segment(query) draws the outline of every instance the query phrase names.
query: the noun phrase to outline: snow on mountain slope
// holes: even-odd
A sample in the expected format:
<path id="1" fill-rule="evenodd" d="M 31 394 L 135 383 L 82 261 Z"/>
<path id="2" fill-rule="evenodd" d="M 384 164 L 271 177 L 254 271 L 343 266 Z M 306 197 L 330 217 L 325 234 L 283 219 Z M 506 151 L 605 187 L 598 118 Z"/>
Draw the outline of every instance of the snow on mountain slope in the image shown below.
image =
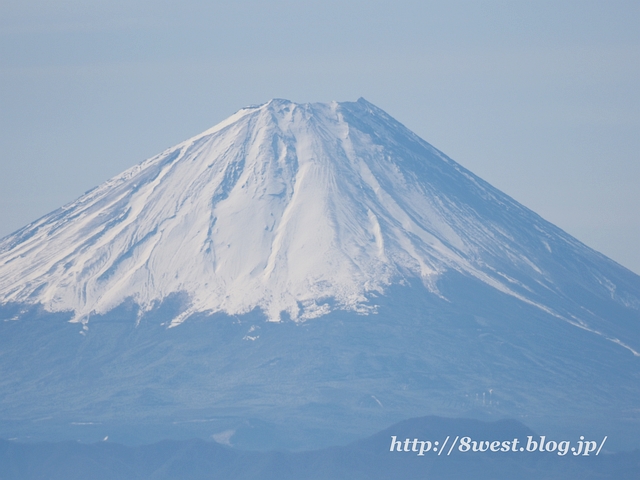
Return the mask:
<path id="1" fill-rule="evenodd" d="M 139 305 L 141 316 L 172 293 L 185 292 L 190 300 L 171 325 L 177 325 L 196 312 L 243 314 L 259 307 L 271 321 L 279 321 L 284 313 L 294 320 L 311 319 L 337 308 L 367 313 L 376 311 L 372 296 L 383 293 L 389 284 L 418 276 L 432 293 L 438 295 L 437 280 L 450 269 L 461 272 L 572 324 L 610 339 L 638 355 L 634 348 L 564 307 L 554 307 L 548 298 L 571 300 L 561 285 L 576 279 L 595 295 L 609 298 L 636 311 L 640 308 L 636 276 L 578 242 L 455 163 L 372 104 L 361 99 L 356 102 L 300 105 L 281 99 L 240 110 L 224 122 L 128 170 L 59 209 L 0 241 L 0 303 L 40 303 L 49 311 L 74 311 L 74 320 L 86 325 L 91 315 L 105 313 L 129 299 Z"/>

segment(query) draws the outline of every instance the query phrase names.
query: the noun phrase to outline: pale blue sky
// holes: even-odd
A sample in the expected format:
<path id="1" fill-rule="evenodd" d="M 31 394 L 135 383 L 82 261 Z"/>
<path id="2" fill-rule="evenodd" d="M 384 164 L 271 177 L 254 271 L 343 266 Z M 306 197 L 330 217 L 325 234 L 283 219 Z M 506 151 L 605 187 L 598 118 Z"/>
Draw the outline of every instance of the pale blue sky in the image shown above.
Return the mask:
<path id="1" fill-rule="evenodd" d="M 640 269 L 640 1 L 332 1 L 251 1 L 219 2 L 159 0 L 2 0 L 0 10 L 0 236 L 6 235 L 130 166 L 208 128 L 244 106 L 279 97 L 299 102 L 356 100 L 360 95 L 379 106 L 452 158 L 579 239 L 635 271 Z"/>

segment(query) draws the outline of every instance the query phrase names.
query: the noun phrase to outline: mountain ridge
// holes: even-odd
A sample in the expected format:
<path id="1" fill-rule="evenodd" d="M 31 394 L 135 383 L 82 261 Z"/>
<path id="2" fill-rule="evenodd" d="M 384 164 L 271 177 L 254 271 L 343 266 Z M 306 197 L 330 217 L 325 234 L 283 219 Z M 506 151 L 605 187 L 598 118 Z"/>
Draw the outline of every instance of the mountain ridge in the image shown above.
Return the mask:
<path id="1" fill-rule="evenodd" d="M 480 422 L 475 420 L 422 417 L 396 424 L 370 437 L 343 446 L 334 446 L 320 450 L 295 452 L 242 450 L 198 439 L 178 441 L 164 440 L 154 444 L 135 447 L 121 445 L 107 440 L 90 444 L 76 442 L 56 443 L 23 443 L 0 440 L 0 458 L 5 470 L 0 476 L 3 480 L 47 478 L 83 479 L 88 477 L 103 479 L 218 479 L 239 478 L 246 479 L 385 479 L 396 476 L 407 478 L 462 478 L 470 476 L 480 479 L 544 478 L 635 479 L 640 459 L 640 451 L 621 453 L 604 452 L 589 457 L 536 452 L 491 452 L 461 453 L 455 449 L 451 456 L 429 453 L 419 456 L 414 452 L 389 452 L 390 439 L 394 436 L 404 439 L 441 439 L 453 435 L 466 436 L 477 441 L 518 439 L 520 444 L 525 445 L 529 434 L 537 443 L 541 438 L 517 421 Z"/>

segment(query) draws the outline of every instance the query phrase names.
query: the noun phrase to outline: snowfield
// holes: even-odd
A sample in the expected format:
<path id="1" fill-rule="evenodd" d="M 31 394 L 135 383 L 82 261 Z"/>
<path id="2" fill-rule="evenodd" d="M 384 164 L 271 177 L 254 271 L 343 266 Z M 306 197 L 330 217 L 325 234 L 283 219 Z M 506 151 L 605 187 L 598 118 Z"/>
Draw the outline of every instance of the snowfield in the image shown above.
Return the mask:
<path id="1" fill-rule="evenodd" d="M 184 294 L 183 310 L 169 323 L 174 327 L 195 313 L 243 314 L 260 308 L 270 321 L 313 319 L 338 309 L 368 314 L 376 312 L 375 297 L 392 284 L 418 277 L 431 293 L 438 295 L 438 278 L 453 269 L 574 325 L 606 337 L 638 355 L 635 348 L 577 316 L 555 309 L 544 297 L 550 294 L 563 296 L 560 280 L 567 269 L 557 252 L 578 251 L 597 262 L 608 261 L 463 168 L 367 101 L 321 104 L 299 104 L 277 99 L 262 105 L 245 108 L 211 129 L 129 169 L 71 203 L 3 239 L 0 244 L 0 302 L 42 304 L 50 312 L 74 311 L 73 321 L 87 325 L 92 314 L 105 314 L 129 299 L 138 305 L 140 318 L 171 294 Z M 592 269 L 584 279 L 593 288 L 637 309 L 640 301 L 622 285 Z"/>

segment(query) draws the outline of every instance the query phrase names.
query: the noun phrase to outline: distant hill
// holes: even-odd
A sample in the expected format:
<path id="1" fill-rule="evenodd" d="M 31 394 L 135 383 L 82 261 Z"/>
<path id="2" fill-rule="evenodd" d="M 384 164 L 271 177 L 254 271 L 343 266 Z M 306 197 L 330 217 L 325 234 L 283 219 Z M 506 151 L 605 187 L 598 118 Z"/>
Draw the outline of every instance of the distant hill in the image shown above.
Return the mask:
<path id="1" fill-rule="evenodd" d="M 551 453 L 507 453 L 501 452 L 465 453 L 455 451 L 449 456 L 445 453 L 440 456 L 430 451 L 421 456 L 413 452 L 389 452 L 391 437 L 432 439 L 458 435 L 479 439 L 504 440 L 520 439 L 526 445 L 527 436 L 540 437 L 516 421 L 481 422 L 473 420 L 424 417 L 401 422 L 371 437 L 345 446 L 298 453 L 282 451 L 261 452 L 240 450 L 201 440 L 179 441 L 164 441 L 150 445 L 131 447 L 105 442 L 86 444 L 72 442 L 27 444 L 0 440 L 0 480 L 86 480 L 206 480 L 312 480 L 386 480 L 393 478 L 412 480 L 446 479 L 509 480 L 573 479 L 590 480 L 637 480 L 640 467 L 640 451 L 612 454 L 603 452 L 598 456 L 561 456 Z"/>

